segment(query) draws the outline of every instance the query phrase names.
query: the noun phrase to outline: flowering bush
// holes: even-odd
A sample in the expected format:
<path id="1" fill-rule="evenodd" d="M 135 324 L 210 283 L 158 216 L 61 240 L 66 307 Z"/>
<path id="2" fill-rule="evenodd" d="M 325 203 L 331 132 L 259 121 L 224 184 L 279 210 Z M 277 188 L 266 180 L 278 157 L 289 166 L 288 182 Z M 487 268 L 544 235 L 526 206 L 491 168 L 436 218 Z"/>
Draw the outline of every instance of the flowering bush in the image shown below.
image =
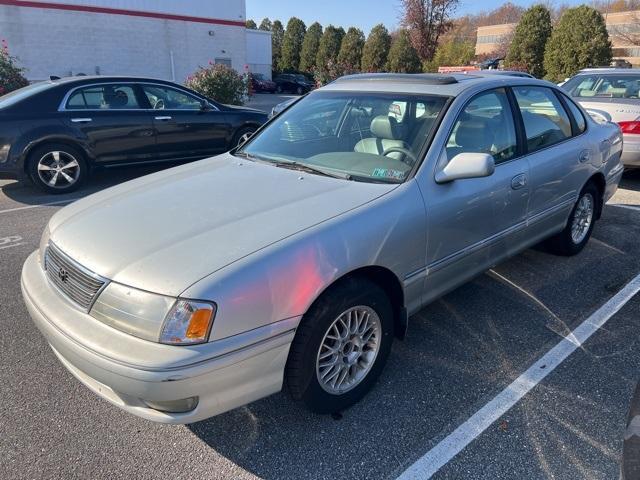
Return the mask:
<path id="1" fill-rule="evenodd" d="M 329 60 L 324 67 L 316 67 L 313 72 L 315 82 L 318 87 L 320 87 L 329 83 L 342 76 L 358 73 L 360 72 L 357 68 L 345 63 Z"/>
<path id="2" fill-rule="evenodd" d="M 10 55 L 6 41 L 2 40 L 0 47 L 0 96 L 28 85 L 28 81 L 23 75 L 24 69 L 20 68 L 16 65 L 16 58 Z"/>
<path id="3" fill-rule="evenodd" d="M 188 77 L 185 83 L 186 86 L 207 97 L 224 104 L 243 105 L 248 97 L 248 88 L 249 80 L 247 75 L 241 75 L 231 68 L 221 64 L 213 64 L 211 61 L 207 67 L 201 67 L 192 75 Z"/>

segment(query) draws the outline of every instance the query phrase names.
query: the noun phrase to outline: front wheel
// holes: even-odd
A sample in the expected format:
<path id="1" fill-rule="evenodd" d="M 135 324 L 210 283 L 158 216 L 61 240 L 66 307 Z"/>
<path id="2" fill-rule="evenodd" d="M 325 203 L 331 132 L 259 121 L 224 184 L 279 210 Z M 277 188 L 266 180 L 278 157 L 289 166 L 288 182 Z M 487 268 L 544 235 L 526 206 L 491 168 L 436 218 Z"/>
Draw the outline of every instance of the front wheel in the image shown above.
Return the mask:
<path id="1" fill-rule="evenodd" d="M 247 127 L 240 130 L 235 134 L 232 146 L 232 148 L 238 148 L 248 141 L 255 132 L 256 128 L 251 127 Z"/>
<path id="2" fill-rule="evenodd" d="M 29 156 L 28 162 L 29 175 L 36 186 L 47 193 L 60 194 L 71 192 L 77 189 L 84 181 L 88 173 L 86 164 L 82 153 L 76 148 L 63 144 L 49 144 L 36 148 Z"/>
<path id="3" fill-rule="evenodd" d="M 582 191 L 572 211 L 566 226 L 564 230 L 546 241 L 546 247 L 554 254 L 565 256 L 571 256 L 579 254 L 588 242 L 592 234 L 596 219 L 596 214 L 600 197 L 600 193 L 593 183 L 588 183 Z"/>
<path id="4" fill-rule="evenodd" d="M 294 399 L 303 401 L 309 409 L 317 413 L 331 413 L 340 411 L 356 403 L 371 389 L 384 367 L 390 351 L 393 335 L 393 313 L 391 304 L 385 292 L 379 286 L 365 278 L 351 278 L 342 281 L 328 290 L 309 310 L 302 320 L 292 344 L 285 374 L 289 390 Z"/>

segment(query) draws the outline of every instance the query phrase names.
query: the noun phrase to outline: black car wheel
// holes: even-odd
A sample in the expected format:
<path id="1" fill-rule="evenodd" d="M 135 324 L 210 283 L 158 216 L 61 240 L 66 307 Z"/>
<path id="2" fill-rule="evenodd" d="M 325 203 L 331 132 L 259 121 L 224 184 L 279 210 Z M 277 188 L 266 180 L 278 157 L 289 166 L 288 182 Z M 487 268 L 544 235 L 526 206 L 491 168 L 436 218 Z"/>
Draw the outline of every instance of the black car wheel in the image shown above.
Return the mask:
<path id="1" fill-rule="evenodd" d="M 237 132 L 235 136 L 233 141 L 232 148 L 236 148 L 241 146 L 248 140 L 249 140 L 256 130 L 256 128 L 252 127 L 245 127 Z"/>
<path id="2" fill-rule="evenodd" d="M 303 317 L 291 347 L 285 371 L 287 386 L 294 399 L 303 401 L 309 409 L 317 413 L 334 413 L 351 406 L 362 398 L 372 387 L 383 369 L 389 354 L 393 338 L 393 310 L 387 295 L 378 285 L 363 277 L 353 277 L 341 281 L 323 294 Z"/>
<path id="3" fill-rule="evenodd" d="M 60 194 L 74 191 L 82 185 L 87 175 L 87 166 L 81 151 L 68 145 L 62 144 L 49 144 L 36 148 L 29 156 L 28 163 L 29 175 L 36 186 L 47 193 Z"/>

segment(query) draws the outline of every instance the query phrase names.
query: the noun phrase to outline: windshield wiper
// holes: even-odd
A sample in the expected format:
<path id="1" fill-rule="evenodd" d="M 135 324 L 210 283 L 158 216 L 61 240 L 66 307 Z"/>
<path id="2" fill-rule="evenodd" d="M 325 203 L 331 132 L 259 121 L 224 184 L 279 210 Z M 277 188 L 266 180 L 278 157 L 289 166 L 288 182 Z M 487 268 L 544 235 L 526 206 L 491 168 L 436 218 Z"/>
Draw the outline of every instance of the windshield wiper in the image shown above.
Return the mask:
<path id="1" fill-rule="evenodd" d="M 306 164 L 292 160 L 284 159 L 268 159 L 274 162 L 276 166 L 286 168 L 308 172 L 330 177 L 348 180 L 353 180 L 352 175 L 344 172 L 340 172 L 313 165 Z"/>

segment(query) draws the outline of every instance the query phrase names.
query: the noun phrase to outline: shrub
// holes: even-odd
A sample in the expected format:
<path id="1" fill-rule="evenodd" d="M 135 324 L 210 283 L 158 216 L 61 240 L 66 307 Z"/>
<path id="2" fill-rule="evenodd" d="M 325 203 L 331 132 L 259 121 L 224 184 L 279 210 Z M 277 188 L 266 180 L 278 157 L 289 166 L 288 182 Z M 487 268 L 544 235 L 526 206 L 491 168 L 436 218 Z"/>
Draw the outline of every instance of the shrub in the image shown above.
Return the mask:
<path id="1" fill-rule="evenodd" d="M 6 94 L 14 90 L 27 86 L 29 81 L 23 76 L 24 69 L 17 66 L 17 59 L 10 55 L 6 42 L 3 40 L 0 45 L 0 95 Z"/>
<path id="2" fill-rule="evenodd" d="M 551 15 L 548 9 L 542 5 L 535 5 L 524 12 L 522 17 L 515 30 L 512 41 L 505 60 L 505 66 L 509 69 L 517 69 L 527 71 L 536 77 L 541 78 L 545 75 L 544 64 L 544 56 L 546 44 L 552 32 L 552 28 Z"/>
<path id="3" fill-rule="evenodd" d="M 187 78 L 185 85 L 195 91 L 207 97 L 224 104 L 243 105 L 248 96 L 248 76 L 241 75 L 231 68 L 221 64 L 214 64 L 210 62 L 208 67 L 200 67 L 194 74 Z"/>

